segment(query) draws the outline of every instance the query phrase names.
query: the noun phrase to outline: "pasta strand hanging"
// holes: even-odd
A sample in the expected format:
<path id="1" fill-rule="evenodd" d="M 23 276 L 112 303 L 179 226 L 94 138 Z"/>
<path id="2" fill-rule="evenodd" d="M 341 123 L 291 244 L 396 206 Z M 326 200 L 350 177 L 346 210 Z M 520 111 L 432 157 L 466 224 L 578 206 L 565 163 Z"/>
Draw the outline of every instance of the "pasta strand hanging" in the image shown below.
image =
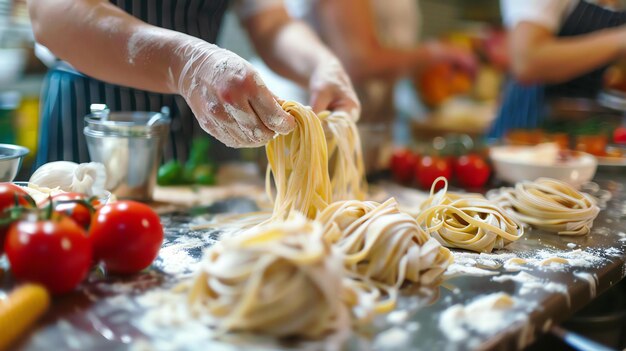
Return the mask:
<path id="1" fill-rule="evenodd" d="M 346 112 L 333 112 L 325 111 L 318 115 L 322 121 L 326 135 L 329 159 L 329 166 L 332 189 L 332 197 L 333 201 L 349 200 L 365 200 L 367 193 L 367 183 L 365 178 L 365 174 L 361 142 L 358 130 L 355 123 Z"/>
<path id="2" fill-rule="evenodd" d="M 272 193 L 270 179 L 274 179 L 276 191 L 272 220 L 285 218 L 294 211 L 300 212 L 309 218 L 314 218 L 317 213 L 325 208 L 331 200 L 331 185 L 328 170 L 328 155 L 324 132 L 320 120 L 311 109 L 294 102 L 287 101 L 282 104 L 282 108 L 294 117 L 296 123 L 296 127 L 293 132 L 287 135 L 280 135 L 269 142 L 266 147 L 266 152 L 269 164 L 266 180 L 266 189 L 271 198 Z"/>

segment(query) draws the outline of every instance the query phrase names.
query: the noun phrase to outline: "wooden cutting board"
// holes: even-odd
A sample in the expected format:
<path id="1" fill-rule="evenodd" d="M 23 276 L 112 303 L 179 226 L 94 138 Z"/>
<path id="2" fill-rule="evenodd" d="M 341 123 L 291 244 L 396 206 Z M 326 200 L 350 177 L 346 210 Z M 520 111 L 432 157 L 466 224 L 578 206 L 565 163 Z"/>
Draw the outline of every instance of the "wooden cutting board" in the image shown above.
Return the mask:
<path id="1" fill-rule="evenodd" d="M 153 201 L 150 205 L 159 213 L 161 213 L 189 208 L 195 206 L 206 206 L 218 201 L 228 198 L 239 197 L 245 197 L 253 199 L 260 203 L 267 202 L 268 199 L 264 188 L 257 185 L 243 184 L 231 184 L 220 186 L 156 186 L 153 196 Z"/>

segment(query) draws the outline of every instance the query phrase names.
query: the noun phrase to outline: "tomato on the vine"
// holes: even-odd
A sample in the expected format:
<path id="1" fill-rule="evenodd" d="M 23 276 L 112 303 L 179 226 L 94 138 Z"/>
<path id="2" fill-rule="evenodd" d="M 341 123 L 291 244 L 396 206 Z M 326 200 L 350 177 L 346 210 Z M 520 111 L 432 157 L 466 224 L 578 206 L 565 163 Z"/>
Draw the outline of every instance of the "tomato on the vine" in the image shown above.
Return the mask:
<path id="1" fill-rule="evenodd" d="M 92 249 L 90 241 L 85 231 L 72 220 L 66 217 L 54 215 L 52 219 L 45 220 L 27 219 L 19 221 L 11 225 L 4 245 L 13 275 L 19 280 L 39 283 L 55 294 L 68 292 L 74 289 L 87 275 L 92 263 Z"/>
<path id="2" fill-rule="evenodd" d="M 75 193 L 67 192 L 69 193 L 62 193 L 52 196 L 51 200 L 53 204 L 55 213 L 65 215 L 75 221 L 78 225 L 87 230 L 91 222 L 93 209 L 89 207 L 92 205 L 88 203 L 89 199 L 85 194 Z"/>
<path id="3" fill-rule="evenodd" d="M 119 201 L 104 206 L 96 212 L 93 218 L 89 232 L 93 243 L 95 259 L 103 262 L 107 270 L 114 273 L 128 274 L 137 272 L 149 266 L 157 256 L 164 237 L 163 229 L 158 215 L 147 205 L 133 201 Z"/>
<path id="4" fill-rule="evenodd" d="M 409 183 L 413 178 L 414 170 L 417 164 L 419 157 L 407 149 L 398 149 L 393 152 L 390 162 L 390 167 L 392 174 L 393 178 L 398 182 L 403 183 Z"/>
<path id="5" fill-rule="evenodd" d="M 0 183 L 0 218 L 5 219 L 10 218 L 7 211 L 15 206 L 17 201 L 18 206 L 30 207 L 32 204 L 32 200 L 26 191 L 21 188 L 21 187 L 11 183 Z M 11 223 L 0 224 L 0 254 L 2 254 L 4 248 L 3 244 Z"/>
<path id="6" fill-rule="evenodd" d="M 481 157 L 475 154 L 468 154 L 460 157 L 455 164 L 455 171 L 457 179 L 460 185 L 465 186 L 463 187 L 478 188 L 484 186 L 488 179 L 491 173 L 491 168 L 487 162 Z"/>
<path id="7" fill-rule="evenodd" d="M 452 174 L 452 169 L 448 160 L 437 156 L 423 156 L 415 170 L 415 175 L 419 183 L 423 188 L 430 189 L 434 181 L 439 177 L 444 177 L 450 181 Z M 443 186 L 442 181 L 436 185 L 439 188 Z"/>

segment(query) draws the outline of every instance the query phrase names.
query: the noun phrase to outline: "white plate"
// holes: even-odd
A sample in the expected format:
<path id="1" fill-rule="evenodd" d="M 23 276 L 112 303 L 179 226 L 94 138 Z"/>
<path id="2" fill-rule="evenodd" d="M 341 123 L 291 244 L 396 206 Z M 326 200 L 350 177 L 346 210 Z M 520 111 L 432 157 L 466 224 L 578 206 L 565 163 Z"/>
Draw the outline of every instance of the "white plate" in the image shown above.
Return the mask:
<path id="1" fill-rule="evenodd" d="M 500 179 L 513 184 L 524 180 L 533 181 L 541 177 L 546 177 L 564 181 L 576 187 L 577 187 L 591 180 L 595 174 L 597 167 L 597 159 L 593 156 L 586 153 L 575 151 L 570 151 L 573 158 L 567 161 L 551 162 L 551 155 L 543 155 L 539 153 L 533 158 L 524 157 L 520 158 L 515 156 L 523 154 L 527 156 L 536 147 L 530 146 L 499 146 L 490 148 L 490 156 L 493 163 L 496 176 Z"/>

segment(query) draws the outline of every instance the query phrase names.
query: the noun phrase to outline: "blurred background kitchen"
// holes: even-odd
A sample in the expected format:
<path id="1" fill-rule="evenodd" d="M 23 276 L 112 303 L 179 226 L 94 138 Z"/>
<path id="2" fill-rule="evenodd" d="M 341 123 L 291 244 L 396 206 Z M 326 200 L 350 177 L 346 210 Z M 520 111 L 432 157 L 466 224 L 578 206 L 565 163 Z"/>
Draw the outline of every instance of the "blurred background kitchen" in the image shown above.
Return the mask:
<path id="1" fill-rule="evenodd" d="M 395 87 L 380 108 L 370 108 L 367 93 L 357 86 L 364 104 L 364 114 L 360 126 L 364 139 L 368 141 L 365 155 L 370 170 L 381 169 L 389 165 L 394 146 L 406 146 L 420 154 L 436 154 L 444 157 L 469 151 L 460 149 L 479 149 L 497 112 L 508 66 L 505 32 L 502 28 L 499 0 L 462 1 L 458 0 L 405 0 L 414 13 L 402 17 L 403 22 L 409 19 L 414 23 L 394 23 L 394 27 L 404 27 L 415 42 L 434 40 L 473 51 L 478 63 L 473 73 L 457 69 L 448 62 L 431 64 L 414 76 L 406 76 L 394 82 Z M 35 54 L 34 41 L 24 0 L 0 0 L 0 142 L 26 146 L 31 151 L 25 160 L 17 179 L 27 179 L 37 148 L 39 96 L 46 67 L 40 58 L 46 55 Z M 606 156 L 612 152 L 622 154 L 606 146 L 613 142 L 613 133 L 621 122 L 620 102 L 609 96 L 605 105 L 613 103 L 613 109 L 600 106 L 597 99 L 565 99 L 550 106 L 546 113 L 550 116 L 543 125 L 532 130 L 514 130 L 498 141 L 517 144 L 553 141 L 601 156 Z M 228 14 L 218 44 L 235 52 L 254 63 L 271 89 L 283 98 L 307 101 L 301 89 L 271 73 L 256 56 L 234 15 Z M 620 64 L 606 71 L 605 83 L 607 87 L 615 90 L 626 90 L 626 79 Z M 311 19 L 311 10 L 303 0 L 288 0 L 287 4 L 291 13 L 315 25 L 315 19 Z M 383 18 L 378 18 L 378 31 L 386 25 Z M 377 114 L 372 120 L 368 114 Z"/>
<path id="2" fill-rule="evenodd" d="M 397 115 L 396 141 L 400 144 L 409 144 L 413 139 L 408 126 L 429 126 L 414 128 L 423 132 L 445 130 L 446 126 L 454 126 L 453 131 L 478 133 L 486 127 L 492 117 L 503 75 L 501 58 L 486 55 L 492 46 L 501 44 L 499 4 L 497 0 L 485 0 L 468 2 L 451 0 L 440 1 L 422 0 L 415 8 L 419 9 L 414 18 L 429 18 L 409 26 L 419 31 L 414 35 L 420 38 L 436 38 L 481 52 L 481 64 L 475 76 L 471 77 L 463 72 L 456 73 L 444 65 L 433 66 L 422 78 L 408 77 L 398 82 L 394 98 L 396 110 L 388 113 Z M 29 21 L 25 0 L 0 0 L 0 142 L 22 145 L 32 150 L 25 160 L 18 179 L 25 179 L 32 170 L 31 164 L 37 152 L 37 137 L 39 104 L 39 95 L 46 67 L 35 53 L 34 40 Z M 271 88 L 284 98 L 294 98 L 305 101 L 298 93 L 298 88 L 286 81 L 270 75 L 267 69 L 261 65 L 234 15 L 229 14 L 227 18 L 218 44 L 257 64 Z M 287 1 L 294 16 L 302 13 L 307 9 L 304 1 Z M 382 116 L 391 122 L 393 116 Z"/>

